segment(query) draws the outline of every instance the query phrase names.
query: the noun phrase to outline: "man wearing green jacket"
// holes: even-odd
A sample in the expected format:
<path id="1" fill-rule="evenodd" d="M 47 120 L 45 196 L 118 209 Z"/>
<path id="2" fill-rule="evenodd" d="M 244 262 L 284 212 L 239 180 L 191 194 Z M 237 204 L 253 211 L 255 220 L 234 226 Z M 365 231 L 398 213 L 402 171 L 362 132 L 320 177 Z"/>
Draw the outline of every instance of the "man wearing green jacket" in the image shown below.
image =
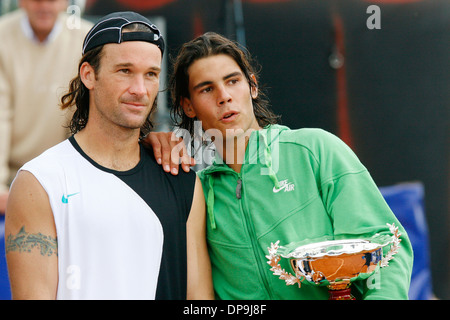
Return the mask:
<path id="1" fill-rule="evenodd" d="M 207 233 L 215 293 L 217 299 L 328 299 L 328 287 L 309 284 L 303 280 L 301 287 L 288 285 L 273 274 L 267 262 L 268 246 L 279 240 L 282 245 L 303 241 L 316 241 L 369 237 L 377 233 L 390 233 L 387 223 L 397 225 L 401 234 L 400 249 L 388 266 L 380 269 L 368 279 L 353 281 L 352 294 L 359 299 L 407 299 L 413 260 L 412 248 L 406 232 L 387 205 L 367 170 L 348 146 L 335 136 L 320 129 L 307 129 L 293 130 L 276 124 L 277 118 L 268 108 L 267 101 L 258 86 L 257 75 L 251 64 L 250 57 L 233 42 L 217 34 L 207 33 L 184 45 L 175 61 L 173 75 L 170 83 L 174 105 L 173 111 L 180 127 L 194 133 L 194 121 L 200 120 L 203 131 L 213 137 L 216 153 L 213 165 L 197 173 L 203 185 L 207 208 Z M 282 267 L 290 271 L 289 266 L 281 259 Z"/>

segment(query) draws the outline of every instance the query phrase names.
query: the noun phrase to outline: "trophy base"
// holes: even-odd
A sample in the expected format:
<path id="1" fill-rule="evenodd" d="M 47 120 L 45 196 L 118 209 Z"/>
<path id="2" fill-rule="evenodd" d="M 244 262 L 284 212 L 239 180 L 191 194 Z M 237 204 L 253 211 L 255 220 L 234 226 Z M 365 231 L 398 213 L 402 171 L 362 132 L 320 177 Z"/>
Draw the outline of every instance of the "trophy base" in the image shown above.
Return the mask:
<path id="1" fill-rule="evenodd" d="M 356 300 L 354 296 L 351 294 L 351 290 L 350 288 L 346 288 L 344 289 L 338 289 L 332 290 L 334 289 L 329 289 L 329 300 Z"/>

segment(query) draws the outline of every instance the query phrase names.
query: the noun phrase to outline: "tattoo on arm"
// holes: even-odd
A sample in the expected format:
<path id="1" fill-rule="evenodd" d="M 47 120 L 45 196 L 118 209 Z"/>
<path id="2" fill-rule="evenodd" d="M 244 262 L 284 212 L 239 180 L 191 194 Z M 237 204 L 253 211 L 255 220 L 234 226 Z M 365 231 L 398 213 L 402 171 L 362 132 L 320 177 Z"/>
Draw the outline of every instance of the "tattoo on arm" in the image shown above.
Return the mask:
<path id="1" fill-rule="evenodd" d="M 40 233 L 30 234 L 25 231 L 25 227 L 24 225 L 16 236 L 11 235 L 10 234 L 6 240 L 5 247 L 5 253 L 16 251 L 17 252 L 31 252 L 32 249 L 36 247 L 40 249 L 41 255 L 46 256 L 50 256 L 53 254 L 58 255 L 57 250 L 57 238 L 52 238 L 54 237 L 44 235 Z"/>

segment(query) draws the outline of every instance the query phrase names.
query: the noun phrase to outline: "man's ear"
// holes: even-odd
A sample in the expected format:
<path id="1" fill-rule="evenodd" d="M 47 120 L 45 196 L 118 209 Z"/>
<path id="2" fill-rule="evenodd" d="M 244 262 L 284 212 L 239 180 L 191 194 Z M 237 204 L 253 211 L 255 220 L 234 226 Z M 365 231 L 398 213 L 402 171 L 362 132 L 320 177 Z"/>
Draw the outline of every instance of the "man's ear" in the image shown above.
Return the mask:
<path id="1" fill-rule="evenodd" d="M 195 111 L 192 106 L 190 99 L 188 98 L 183 97 L 181 100 L 181 103 L 180 103 L 187 117 L 192 118 L 194 118 L 196 115 Z"/>
<path id="2" fill-rule="evenodd" d="M 83 83 L 86 87 L 87 89 L 91 90 L 94 88 L 94 84 L 96 79 L 95 72 L 93 68 L 88 62 L 85 62 L 81 65 L 80 70 L 80 78 Z"/>
<path id="3" fill-rule="evenodd" d="M 258 95 L 258 86 L 256 78 L 254 74 L 251 74 L 250 77 L 251 77 L 254 84 L 255 85 L 250 84 L 250 90 L 252 99 L 256 99 Z"/>

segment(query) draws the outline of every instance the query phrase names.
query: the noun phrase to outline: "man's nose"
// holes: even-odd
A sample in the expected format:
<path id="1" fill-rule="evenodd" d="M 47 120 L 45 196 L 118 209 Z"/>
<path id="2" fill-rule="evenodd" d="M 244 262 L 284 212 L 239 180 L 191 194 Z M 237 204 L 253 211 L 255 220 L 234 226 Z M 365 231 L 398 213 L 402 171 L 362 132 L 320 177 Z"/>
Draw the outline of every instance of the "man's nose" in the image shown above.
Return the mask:
<path id="1" fill-rule="evenodd" d="M 133 77 L 132 82 L 129 89 L 129 92 L 134 95 L 141 96 L 146 94 L 147 93 L 147 89 L 145 85 L 145 81 L 143 77 L 135 75 L 137 76 Z"/>
<path id="2" fill-rule="evenodd" d="M 217 98 L 218 102 L 218 105 L 221 106 L 232 101 L 232 97 L 228 90 L 223 86 L 221 86 L 217 88 L 218 94 Z"/>

